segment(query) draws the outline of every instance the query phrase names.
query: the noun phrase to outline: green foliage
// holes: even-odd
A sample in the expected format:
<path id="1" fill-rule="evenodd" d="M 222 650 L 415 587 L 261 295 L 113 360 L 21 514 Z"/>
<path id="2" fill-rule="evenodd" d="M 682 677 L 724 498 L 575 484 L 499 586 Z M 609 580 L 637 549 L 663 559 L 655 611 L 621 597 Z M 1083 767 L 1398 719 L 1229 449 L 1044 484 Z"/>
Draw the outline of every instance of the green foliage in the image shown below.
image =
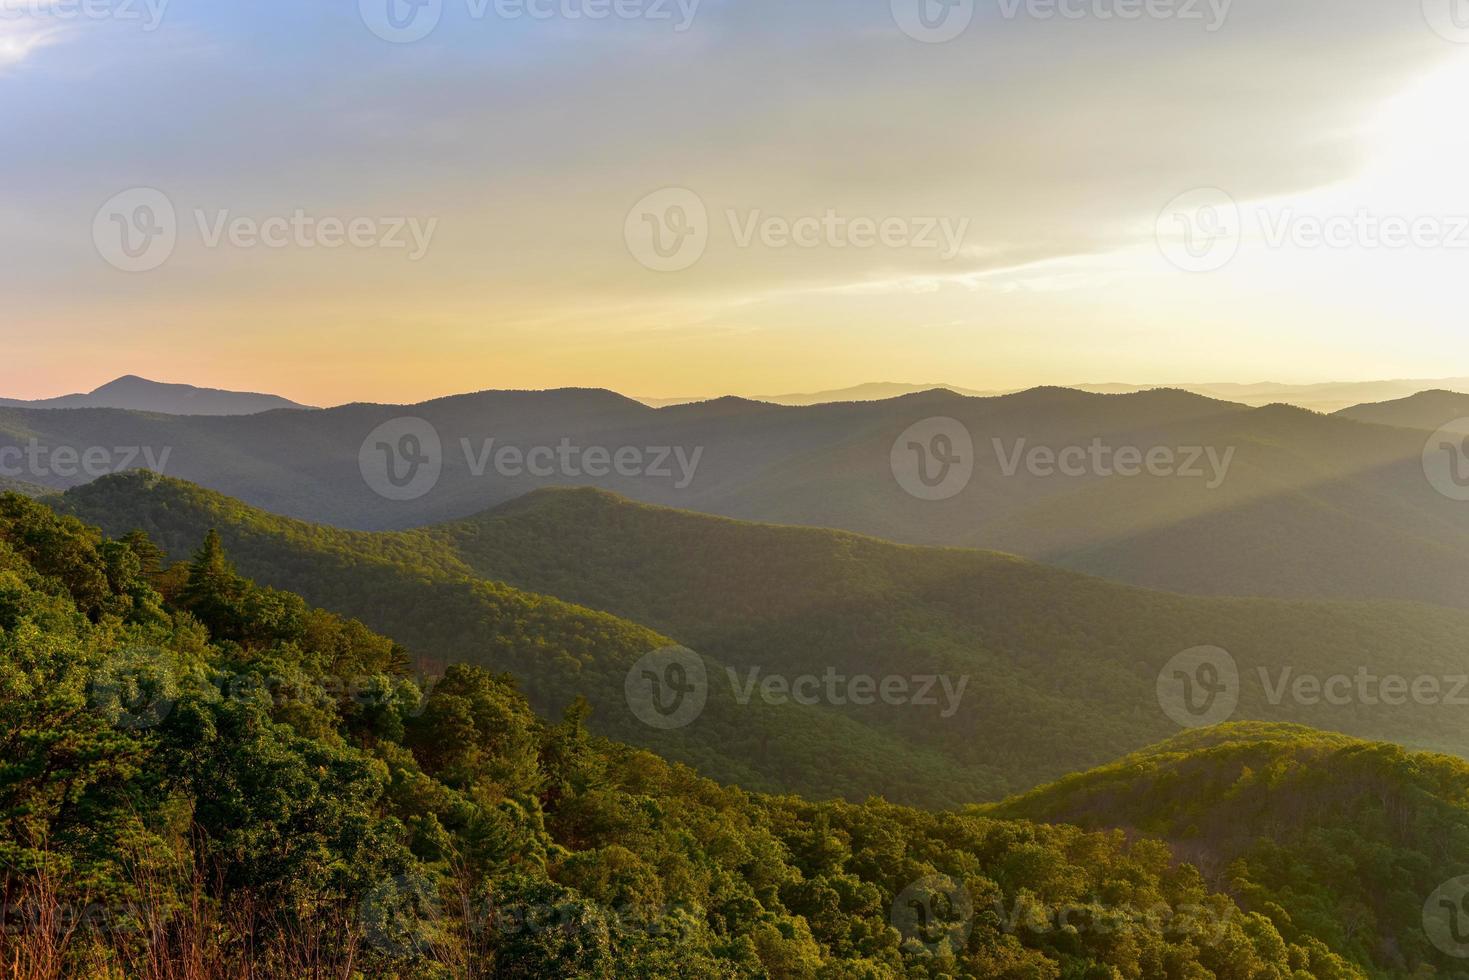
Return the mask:
<path id="1" fill-rule="evenodd" d="M 964 813 L 926 813 L 886 803 L 817 803 L 723 787 L 642 751 L 592 736 L 585 702 L 573 701 L 559 724 L 540 721 L 509 679 L 457 664 L 435 684 L 406 678 L 392 643 L 238 575 L 220 541 L 210 536 L 184 571 L 155 568 L 136 538 L 121 544 L 16 496 L 0 502 L 0 730 L 7 733 L 0 779 L 0 847 L 6 902 L 0 961 L 21 963 L 46 934 L 38 909 L 108 905 L 63 944 L 63 975 L 144 975 L 140 949 L 257 977 L 354 974 L 375 977 L 752 977 L 1275 978 L 1361 976 L 1321 944 L 1294 941 L 1267 917 L 1246 914 L 1158 843 Z"/>
<path id="2" fill-rule="evenodd" d="M 1238 897 L 1243 907 L 1266 918 L 1291 942 L 1333 948 L 1382 976 L 1469 975 L 1464 963 L 1435 948 L 1423 932 L 1424 901 L 1444 882 L 1469 873 L 1469 763 L 1286 725 L 1234 724 L 1185 735 L 1101 769 L 1076 775 L 1007 802 L 974 811 L 990 816 L 1062 821 L 1092 828 L 1125 826 L 1169 841 L 1207 872 L 1212 883 Z"/>
<path id="3" fill-rule="evenodd" d="M 1434 750 L 1469 754 L 1469 736 L 1452 711 L 1421 711 L 1415 706 L 1270 703 L 1257 672 L 1283 664 L 1324 677 L 1362 664 L 1377 674 L 1448 677 L 1463 672 L 1456 652 L 1469 632 L 1469 613 L 1420 605 L 1195 598 L 1136 589 L 1000 555 L 956 549 L 913 548 L 840 532 L 759 525 L 646 506 L 593 490 L 546 490 L 466 521 L 413 532 L 352 532 L 279 518 L 182 481 L 133 474 L 99 481 L 66 494 L 64 508 L 116 534 L 144 527 L 176 558 L 189 556 L 212 527 L 248 576 L 364 622 L 419 651 L 516 675 L 536 711 L 549 716 L 580 696 L 596 708 L 589 723 L 599 734 L 642 746 L 718 779 L 758 790 L 861 801 L 872 794 L 918 806 L 951 807 L 1000 798 L 1077 770 L 1099 765 L 1173 734 L 1177 726 L 1157 707 L 1156 678 L 1170 657 L 1205 642 L 1233 653 L 1245 679 L 1237 717 L 1291 721 Z M 904 674 L 968 678 L 957 712 L 934 706 L 739 703 L 735 685 L 753 669 L 786 675 L 891 675 L 896 663 Z M 709 703 L 695 723 L 672 734 L 649 728 L 627 709 L 624 676 L 638 656 L 675 640 L 699 652 L 709 666 Z"/>

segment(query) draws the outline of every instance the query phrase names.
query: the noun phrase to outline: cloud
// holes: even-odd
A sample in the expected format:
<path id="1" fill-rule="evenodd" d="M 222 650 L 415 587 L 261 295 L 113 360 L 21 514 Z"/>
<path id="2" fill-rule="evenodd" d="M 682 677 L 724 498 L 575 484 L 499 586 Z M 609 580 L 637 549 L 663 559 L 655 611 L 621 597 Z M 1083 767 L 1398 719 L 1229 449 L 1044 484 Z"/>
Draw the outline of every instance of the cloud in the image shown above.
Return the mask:
<path id="1" fill-rule="evenodd" d="M 54 23 L 39 22 L 35 20 L 21 17 L 4 6 L 3 0 L 0 0 L 0 70 L 19 64 L 34 52 L 45 46 L 59 42 L 62 38 L 63 29 Z"/>

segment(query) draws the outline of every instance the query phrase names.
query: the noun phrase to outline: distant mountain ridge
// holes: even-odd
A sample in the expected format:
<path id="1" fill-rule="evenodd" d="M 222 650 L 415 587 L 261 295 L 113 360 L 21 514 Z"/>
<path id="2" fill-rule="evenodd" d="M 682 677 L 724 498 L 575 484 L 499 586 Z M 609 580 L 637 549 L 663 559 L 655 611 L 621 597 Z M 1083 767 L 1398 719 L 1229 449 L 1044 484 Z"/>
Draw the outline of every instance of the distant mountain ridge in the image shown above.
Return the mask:
<path id="1" fill-rule="evenodd" d="M 1363 422 L 1436 432 L 1443 427 L 1469 435 L 1469 394 L 1440 389 L 1419 392 L 1408 397 L 1391 401 L 1357 405 L 1336 413 L 1341 417 Z"/>
<path id="2" fill-rule="evenodd" d="M 564 485 L 598 487 L 639 501 L 745 520 L 837 528 L 908 544 L 967 547 L 1005 552 L 1120 581 L 1173 592 L 1300 598 L 1392 598 L 1469 607 L 1469 507 L 1437 490 L 1424 471 L 1426 433 L 1277 405 L 1257 409 L 1172 389 L 1111 396 L 1050 387 L 995 398 L 972 398 L 939 389 L 884 401 L 786 407 L 730 398 L 657 410 L 608 390 L 488 391 L 413 405 L 365 405 L 226 418 L 172 416 L 97 409 L 61 412 L 0 407 L 0 461 L 11 478 L 62 490 L 146 461 L 142 454 L 101 452 L 117 465 L 100 473 L 13 460 L 29 446 L 66 447 L 72 460 L 91 447 L 139 447 L 168 455 L 165 472 L 286 516 L 364 530 L 413 528 L 463 518 L 538 489 Z M 906 490 L 894 473 L 916 433 L 934 425 L 962 427 L 973 440 L 953 496 L 935 501 Z M 1163 451 L 1177 469 L 1124 476 L 1092 468 L 1089 447 Z M 422 488 L 406 495 L 368 479 L 364 467 L 400 452 L 432 464 Z M 605 456 L 601 470 L 560 465 L 559 446 L 595 448 Z M 1055 452 L 1082 452 L 1081 472 L 1060 473 Z M 534 473 L 525 463 L 532 450 L 551 465 Z M 633 469 L 610 465 L 621 449 L 632 453 Z M 513 467 L 497 466 L 491 456 L 511 451 Z"/>
<path id="3" fill-rule="evenodd" d="M 0 407 L 52 409 L 104 408 L 175 415 L 228 416 L 251 415 L 279 409 L 303 410 L 309 407 L 275 395 L 204 388 L 183 384 L 163 383 L 127 374 L 90 392 L 31 401 L 0 398 Z"/>
<path id="4" fill-rule="evenodd" d="M 845 388 L 814 392 L 767 396 L 753 396 L 745 400 L 787 406 L 807 406 L 833 403 L 884 400 L 936 389 L 942 389 L 973 397 L 990 397 L 1012 393 L 1016 389 L 994 390 L 976 390 L 944 383 L 915 384 L 892 382 L 873 382 Z M 641 398 L 637 400 L 653 407 L 667 407 L 704 401 L 709 399 L 694 397 L 676 398 Z"/>
<path id="5" fill-rule="evenodd" d="M 1360 382 L 1334 382 L 1300 385 L 1280 383 L 1175 383 L 1147 385 L 1114 383 L 1069 385 L 1076 390 L 1099 394 L 1133 394 L 1157 388 L 1175 389 L 1255 407 L 1281 403 L 1328 414 L 1345 410 L 1366 403 L 1400 399 L 1430 389 L 1469 392 L 1469 377 L 1428 380 L 1399 380 Z M 979 390 L 943 383 L 919 384 L 875 382 L 845 388 L 808 393 L 753 397 L 748 400 L 788 406 L 808 406 L 831 403 L 884 400 L 941 388 L 967 397 L 993 397 L 1017 393 L 1026 389 Z M 643 398 L 638 400 L 655 407 L 689 404 L 703 399 L 686 398 Z"/>

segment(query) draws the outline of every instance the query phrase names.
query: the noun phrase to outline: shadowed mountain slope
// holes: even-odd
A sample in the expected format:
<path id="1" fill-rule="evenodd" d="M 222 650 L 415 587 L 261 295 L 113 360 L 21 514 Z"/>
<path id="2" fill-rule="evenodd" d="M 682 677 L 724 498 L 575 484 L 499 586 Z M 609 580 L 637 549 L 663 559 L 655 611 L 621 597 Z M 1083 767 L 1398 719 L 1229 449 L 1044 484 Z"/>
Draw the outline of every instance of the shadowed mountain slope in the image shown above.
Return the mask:
<path id="1" fill-rule="evenodd" d="M 217 528 L 242 568 L 265 583 L 302 590 L 313 602 L 358 618 L 416 649 L 517 673 L 537 704 L 556 705 L 579 693 L 592 698 L 603 730 L 707 769 L 795 791 L 940 802 L 993 799 L 1086 766 L 1097 765 L 1178 731 L 1158 693 L 1159 677 L 1179 653 L 1205 644 L 1226 649 L 1240 681 L 1236 717 L 1298 722 L 1419 747 L 1469 754 L 1461 713 L 1448 704 L 1454 677 L 1469 672 L 1469 613 L 1419 604 L 1198 598 L 1137 589 L 995 553 L 903 546 L 842 532 L 751 524 L 637 504 L 596 490 L 548 490 L 466 521 L 410 532 L 348 532 L 282 519 L 177 481 L 130 475 L 68 492 L 61 506 L 118 534 L 141 527 L 176 554 L 186 554 L 210 528 Z M 672 734 L 648 729 L 629 714 L 622 690 L 630 664 L 665 636 L 698 652 L 708 662 L 709 709 Z M 1358 673 L 1440 678 L 1439 706 L 1298 697 L 1295 686 L 1302 677 L 1326 679 Z M 858 677 L 902 681 L 903 698 L 851 698 Z M 773 675 L 783 684 L 814 677 L 814 704 L 763 687 Z M 548 644 L 570 647 L 576 656 L 542 654 Z"/>
<path id="2" fill-rule="evenodd" d="M 80 454 L 97 449 L 115 465 L 161 460 L 162 470 L 283 515 L 346 527 L 392 530 L 457 519 L 549 485 L 593 485 L 641 501 L 747 520 L 841 528 L 905 543 L 999 550 L 1151 588 L 1203 594 L 1331 598 L 1395 598 L 1469 607 L 1469 507 L 1437 491 L 1423 472 L 1423 434 L 1278 406 L 1251 409 L 1174 390 L 1102 396 L 1064 389 L 1040 389 L 1003 397 L 974 399 L 939 390 L 878 402 L 782 407 L 734 399 L 655 409 L 606 391 L 488 392 L 409 406 L 356 406 L 230 418 L 176 417 L 90 409 L 70 412 L 0 409 L 0 454 L 36 444 Z M 894 478 L 893 457 L 910 463 L 917 449 L 943 448 L 934 426 L 962 425 L 975 448 L 961 460 L 956 494 L 944 500 L 919 499 Z M 14 477 L 62 489 L 89 481 L 97 471 L 46 465 Z M 389 460 L 398 479 L 425 479 L 401 492 L 381 477 Z"/>

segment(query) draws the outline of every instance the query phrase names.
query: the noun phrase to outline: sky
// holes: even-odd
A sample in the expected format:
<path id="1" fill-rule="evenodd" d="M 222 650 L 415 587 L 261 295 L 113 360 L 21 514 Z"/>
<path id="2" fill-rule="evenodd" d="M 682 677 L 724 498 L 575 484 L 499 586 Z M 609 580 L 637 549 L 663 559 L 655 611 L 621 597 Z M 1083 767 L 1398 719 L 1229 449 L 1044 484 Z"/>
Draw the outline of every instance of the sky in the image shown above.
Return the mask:
<path id="1" fill-rule="evenodd" d="M 0 340 L 0 396 L 31 398 L 89 389 L 121 374 L 277 393 L 305 402 L 406 401 L 483 388 L 605 387 L 644 397 L 815 391 L 872 381 L 941 382 L 988 390 L 1077 382 L 1319 381 L 1469 375 L 1462 285 L 1469 275 L 1469 0 L 490 0 L 0 0 Z"/>

